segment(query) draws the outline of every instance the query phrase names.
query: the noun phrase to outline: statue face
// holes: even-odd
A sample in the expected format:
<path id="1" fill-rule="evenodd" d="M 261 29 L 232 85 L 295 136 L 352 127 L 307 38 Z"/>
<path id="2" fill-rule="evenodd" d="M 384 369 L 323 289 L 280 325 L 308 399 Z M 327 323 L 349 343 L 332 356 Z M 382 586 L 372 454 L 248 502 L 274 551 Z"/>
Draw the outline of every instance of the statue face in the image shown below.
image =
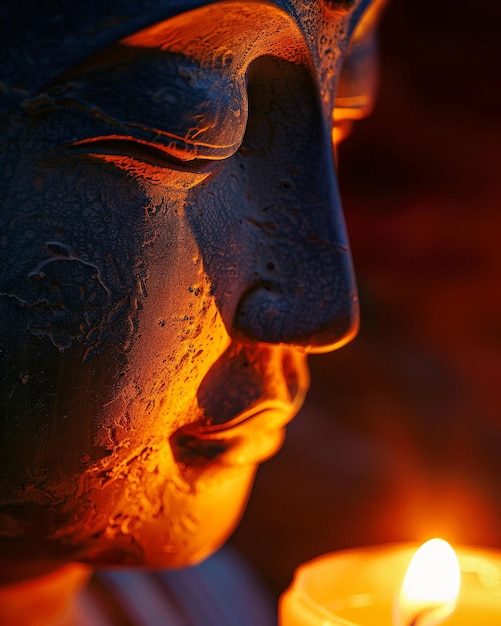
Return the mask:
<path id="1" fill-rule="evenodd" d="M 376 10 L 369 2 L 299 5 L 234 1 L 202 6 L 171 18 L 165 2 L 165 19 L 128 35 L 71 65 L 29 93 L 12 77 L 0 178 L 4 189 L 0 246 L 0 340 L 2 421 L 0 515 L 1 555 L 29 570 L 32 562 L 52 564 L 75 559 L 99 563 L 180 566 L 203 558 L 226 539 L 241 515 L 257 465 L 281 447 L 285 425 L 300 408 L 308 384 L 306 354 L 333 349 L 347 342 L 357 330 L 357 300 L 335 178 L 332 139 L 370 103 L 352 60 L 338 92 L 338 111 L 333 129 L 334 95 L 348 47 L 367 78 L 367 52 Z M 58 62 L 64 58 L 64 37 Z"/>

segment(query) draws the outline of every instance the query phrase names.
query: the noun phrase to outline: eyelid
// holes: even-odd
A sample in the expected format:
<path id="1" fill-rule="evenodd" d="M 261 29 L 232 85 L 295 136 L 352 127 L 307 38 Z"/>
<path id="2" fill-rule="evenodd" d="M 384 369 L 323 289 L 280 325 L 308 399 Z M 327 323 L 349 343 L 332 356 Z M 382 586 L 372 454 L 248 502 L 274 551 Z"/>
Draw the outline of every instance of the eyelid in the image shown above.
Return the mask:
<path id="1" fill-rule="evenodd" d="M 171 140 L 168 144 L 157 141 L 149 141 L 129 135 L 107 135 L 88 138 L 72 142 L 71 146 L 77 148 L 81 147 L 96 148 L 106 151 L 106 148 L 116 149 L 122 147 L 119 153 L 127 154 L 127 148 L 136 149 L 143 147 L 159 158 L 165 158 L 180 165 L 187 165 L 195 161 L 221 161 L 235 153 L 240 144 L 229 146 L 212 146 L 204 143 L 199 144 L 181 139 L 181 138 L 162 131 L 161 134 Z"/>
<path id="2" fill-rule="evenodd" d="M 210 159 L 196 158 L 189 160 L 179 160 L 171 154 L 162 146 L 132 137 L 114 135 L 97 137 L 76 141 L 61 147 L 73 154 L 100 160 L 127 172 L 129 176 L 141 179 L 153 184 L 158 184 L 179 189 L 187 190 L 203 181 L 220 167 L 221 159 Z"/>
<path id="3" fill-rule="evenodd" d="M 136 129 L 152 137 L 151 145 L 157 145 L 182 161 L 187 161 L 195 159 L 222 160 L 231 156 L 237 151 L 241 144 L 241 140 L 228 144 L 219 143 L 215 144 L 211 143 L 192 139 L 196 136 L 202 134 L 205 129 L 199 129 L 195 132 L 190 133 L 192 138 L 184 137 L 168 131 L 156 128 L 150 128 L 138 123 L 128 122 L 123 125 L 129 128 Z M 149 142 L 147 139 L 142 140 L 138 136 L 138 140 Z M 215 126 L 211 124 L 210 127 Z"/>

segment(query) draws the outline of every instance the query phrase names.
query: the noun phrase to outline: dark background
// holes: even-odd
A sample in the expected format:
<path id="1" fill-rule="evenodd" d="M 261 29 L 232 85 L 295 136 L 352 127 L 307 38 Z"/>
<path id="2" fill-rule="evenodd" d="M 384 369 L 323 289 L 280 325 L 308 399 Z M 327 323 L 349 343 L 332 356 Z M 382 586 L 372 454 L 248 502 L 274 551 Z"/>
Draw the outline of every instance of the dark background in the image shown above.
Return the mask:
<path id="1" fill-rule="evenodd" d="M 352 136 L 340 148 L 340 182 L 361 296 L 362 329 L 356 341 L 338 352 L 311 358 L 312 386 L 305 408 L 290 426 L 284 451 L 261 468 L 246 516 L 231 542 L 251 561 L 277 594 L 289 584 L 295 566 L 321 553 L 346 547 L 405 540 L 419 541 L 439 535 L 453 542 L 501 547 L 501 255 L 499 78 L 501 3 L 497 0 L 393 0 L 384 15 L 381 31 L 381 74 L 379 99 L 372 117 L 358 123 Z"/>

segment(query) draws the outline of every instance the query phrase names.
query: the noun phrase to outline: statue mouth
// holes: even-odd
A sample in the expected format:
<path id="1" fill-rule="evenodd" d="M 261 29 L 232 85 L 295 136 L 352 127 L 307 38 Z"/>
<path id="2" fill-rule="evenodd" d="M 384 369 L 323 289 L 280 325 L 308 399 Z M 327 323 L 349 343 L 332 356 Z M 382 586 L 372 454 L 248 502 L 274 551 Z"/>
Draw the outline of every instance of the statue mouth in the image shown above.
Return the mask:
<path id="1" fill-rule="evenodd" d="M 188 466 L 206 464 L 211 461 L 226 465 L 249 465 L 261 462 L 276 453 L 283 443 L 286 425 L 293 419 L 301 407 L 308 387 L 309 377 L 305 354 L 288 348 L 264 346 L 252 347 L 235 344 L 219 359 L 199 390 L 200 419 L 180 427 L 170 438 L 173 454 L 177 461 Z"/>
<path id="2" fill-rule="evenodd" d="M 275 429 L 284 427 L 294 416 L 295 412 L 292 409 L 293 405 L 279 400 L 270 400 L 265 402 L 257 408 L 252 408 L 228 421 L 223 423 L 211 423 L 206 420 L 189 425 L 196 429 L 199 438 L 223 437 L 233 433 L 236 429 L 249 424 L 257 420 L 264 422 L 262 426 L 268 429 Z"/>
<path id="3" fill-rule="evenodd" d="M 286 425 L 293 419 L 300 407 L 293 403 L 277 401 L 267 401 L 242 413 L 229 421 L 219 424 L 211 424 L 205 419 L 189 424 L 179 429 L 170 439 L 176 461 L 191 466 L 216 460 L 220 464 L 233 466 L 255 464 L 263 461 L 276 453 L 283 443 Z"/>
<path id="4" fill-rule="evenodd" d="M 224 439 L 230 439 L 240 432 L 245 432 L 252 429 L 275 430 L 283 428 L 289 423 L 296 413 L 294 404 L 285 402 L 280 400 L 268 400 L 257 406 L 253 407 L 230 420 L 222 423 L 213 423 L 205 418 L 189 424 L 181 428 L 185 434 L 191 434 L 201 440 Z"/>

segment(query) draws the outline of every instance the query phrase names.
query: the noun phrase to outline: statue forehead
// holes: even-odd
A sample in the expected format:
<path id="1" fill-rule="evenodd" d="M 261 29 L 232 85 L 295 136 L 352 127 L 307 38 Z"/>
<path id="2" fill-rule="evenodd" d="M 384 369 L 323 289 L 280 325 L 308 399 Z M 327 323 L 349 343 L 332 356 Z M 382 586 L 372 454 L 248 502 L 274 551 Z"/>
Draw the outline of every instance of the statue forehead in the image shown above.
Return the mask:
<path id="1" fill-rule="evenodd" d="M 4 83 L 13 87 L 31 92 L 38 90 L 57 76 L 94 52 L 152 24 L 199 7 L 215 4 L 219 0 L 113 0 L 82 2 L 78 0 L 55 0 L 44 2 L 37 0 L 7 0 L 0 11 L 1 29 L 6 55 L 1 72 Z M 372 0 L 268 0 L 266 4 L 274 5 L 284 10 L 295 19 L 307 38 L 324 29 L 329 21 L 337 21 L 342 17 L 354 23 Z"/>

